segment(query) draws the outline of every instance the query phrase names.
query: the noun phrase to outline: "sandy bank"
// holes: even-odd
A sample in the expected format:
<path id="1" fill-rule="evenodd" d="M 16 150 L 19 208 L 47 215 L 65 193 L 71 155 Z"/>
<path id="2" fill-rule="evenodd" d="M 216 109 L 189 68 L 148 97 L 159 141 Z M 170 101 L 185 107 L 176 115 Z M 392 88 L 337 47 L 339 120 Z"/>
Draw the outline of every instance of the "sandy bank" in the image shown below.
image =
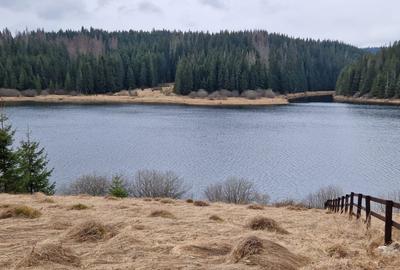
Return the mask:
<path id="1" fill-rule="evenodd" d="M 169 104 L 182 105 L 205 106 L 258 106 L 281 105 L 288 104 L 286 97 L 277 97 L 272 99 L 266 98 L 262 98 L 253 100 L 242 98 L 229 98 L 222 100 L 199 99 L 199 98 L 194 99 L 186 96 L 168 96 L 160 94 L 161 95 L 141 96 L 120 96 L 98 95 L 75 96 L 61 95 L 53 95 L 30 97 L 1 97 L 0 101 L 7 103 L 24 103 L 31 102 L 36 103 L 79 104 Z"/>
<path id="2" fill-rule="evenodd" d="M 334 96 L 334 98 L 335 102 L 339 102 L 357 104 L 384 105 L 394 105 L 399 106 L 400 104 L 400 99 L 388 99 L 368 98 L 360 98 L 341 96 Z"/>
<path id="3" fill-rule="evenodd" d="M 16 266 L 28 269 L 397 269 L 400 262 L 399 256 L 387 258 L 376 250 L 377 243 L 382 243 L 382 225 L 374 219 L 370 230 L 366 231 L 363 222 L 349 221 L 347 216 L 328 213 L 324 210 L 295 210 L 288 208 L 266 207 L 260 210 L 249 209 L 244 205 L 233 205 L 217 203 L 202 207 L 178 200 L 114 199 L 100 197 L 78 196 L 62 196 L 46 197 L 40 194 L 34 195 L 12 195 L 0 194 L 0 215 L 15 205 L 27 205 L 41 212 L 41 216 L 33 219 L 18 217 L 0 218 L 0 269 L 12 269 Z M 253 236 L 265 241 L 261 251 L 242 259 L 231 256 L 241 254 L 237 248 L 244 238 Z M 247 226 L 249 220 L 257 216 L 262 216 L 275 220 L 288 234 L 265 230 L 253 230 Z M 80 203 L 89 206 L 84 210 L 71 210 L 73 205 Z"/>

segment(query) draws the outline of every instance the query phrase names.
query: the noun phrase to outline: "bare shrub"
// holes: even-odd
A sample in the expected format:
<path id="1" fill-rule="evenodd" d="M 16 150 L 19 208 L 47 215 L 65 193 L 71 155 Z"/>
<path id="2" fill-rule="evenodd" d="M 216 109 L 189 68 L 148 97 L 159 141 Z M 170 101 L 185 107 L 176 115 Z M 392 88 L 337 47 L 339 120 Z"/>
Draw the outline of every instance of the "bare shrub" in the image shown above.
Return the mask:
<path id="1" fill-rule="evenodd" d="M 231 92 L 231 96 L 234 97 L 239 97 L 240 95 L 238 90 L 234 90 L 232 91 Z"/>
<path id="2" fill-rule="evenodd" d="M 38 267 L 44 264 L 53 263 L 70 267 L 79 267 L 81 264 L 79 257 L 74 253 L 72 249 L 61 246 L 63 245 L 59 242 L 54 243 L 45 241 L 47 242 L 36 244 L 27 255 L 19 262 L 17 266 L 18 268 L 23 267 Z"/>
<path id="3" fill-rule="evenodd" d="M 189 203 L 193 203 L 193 199 L 187 199 L 186 202 Z"/>
<path id="4" fill-rule="evenodd" d="M 0 212 L 0 219 L 3 219 L 15 217 L 19 217 L 32 219 L 37 218 L 41 216 L 41 212 L 39 210 L 23 205 L 16 205 L 14 206 L 10 206 L 5 209 L 1 214 Z"/>
<path id="5" fill-rule="evenodd" d="M 168 198 L 163 198 L 165 199 L 162 199 L 161 198 L 160 203 L 167 204 L 174 204 L 174 200 L 172 200 Z"/>
<path id="6" fill-rule="evenodd" d="M 320 189 L 313 193 L 311 193 L 303 200 L 303 204 L 308 207 L 311 208 L 318 208 L 323 209 L 326 201 L 332 199 L 338 198 L 338 197 L 343 195 L 343 192 L 341 188 L 336 186 L 328 186 L 326 187 L 320 188 Z"/>
<path id="7" fill-rule="evenodd" d="M 207 199 L 212 202 L 219 201 L 228 203 L 241 204 L 248 204 L 254 202 L 262 204 L 266 204 L 268 202 L 269 196 L 265 194 L 261 194 L 257 192 L 255 188 L 253 183 L 243 178 L 232 177 L 223 182 L 209 185 L 205 190 L 204 193 Z"/>
<path id="8" fill-rule="evenodd" d="M 173 214 L 168 211 L 164 210 L 155 210 L 150 213 L 149 217 L 158 217 L 174 219 L 176 217 Z"/>
<path id="9" fill-rule="evenodd" d="M 41 96 L 46 96 L 50 94 L 48 90 L 41 90 L 40 93 Z"/>
<path id="10" fill-rule="evenodd" d="M 241 96 L 245 98 L 253 100 L 259 98 L 260 98 L 260 94 L 253 90 L 247 90 L 243 92 L 242 92 Z"/>
<path id="11" fill-rule="evenodd" d="M 101 223 L 93 220 L 89 220 L 89 221 L 84 222 L 75 226 L 68 232 L 68 236 L 73 239 L 80 242 L 94 242 L 100 240 L 107 239 L 112 237 L 116 235 L 113 229 L 109 226 L 104 225 Z"/>
<path id="12" fill-rule="evenodd" d="M 246 226 L 247 227 L 253 230 L 266 230 L 272 232 L 276 232 L 282 234 L 287 234 L 288 232 L 284 229 L 280 227 L 278 223 L 274 220 L 266 217 L 258 216 L 249 220 Z"/>
<path id="13" fill-rule="evenodd" d="M 264 95 L 263 96 L 267 98 L 275 98 L 276 96 L 276 95 L 272 89 L 268 89 L 264 91 Z"/>
<path id="14" fill-rule="evenodd" d="M 194 206 L 205 207 L 210 205 L 210 204 L 204 201 L 194 201 L 193 204 Z"/>
<path id="15" fill-rule="evenodd" d="M 21 91 L 22 96 L 27 97 L 34 97 L 38 95 L 37 91 L 36 90 L 28 89 L 29 90 L 25 90 Z"/>
<path id="16" fill-rule="evenodd" d="M 289 210 L 299 211 L 308 210 L 309 208 L 301 202 L 298 202 L 292 199 L 284 199 L 286 200 L 279 201 L 274 203 L 273 206 L 278 208 L 283 207 L 287 208 Z"/>
<path id="17" fill-rule="evenodd" d="M 219 91 L 220 95 L 227 97 L 231 97 L 233 96 L 231 91 L 224 89 L 223 89 Z"/>
<path id="18" fill-rule="evenodd" d="M 213 100 L 226 100 L 227 98 L 228 97 L 223 95 L 219 92 L 221 91 L 216 91 L 212 92 L 212 93 L 208 95 L 208 99 Z"/>
<path id="19" fill-rule="evenodd" d="M 188 190 L 184 183 L 183 179 L 175 173 L 171 171 L 162 172 L 154 170 L 139 170 L 136 174 L 132 183 L 131 188 L 131 194 L 136 197 L 146 197 L 150 198 L 163 197 L 163 198 L 167 197 L 175 199 L 181 198 Z"/>
<path id="20" fill-rule="evenodd" d="M 66 90 L 62 89 L 56 89 L 58 90 L 54 90 L 54 94 L 57 95 L 67 95 L 68 93 Z"/>
<path id="21" fill-rule="evenodd" d="M 197 97 L 197 93 L 195 91 L 191 91 L 188 96 L 191 98 L 196 98 Z"/>
<path id="22" fill-rule="evenodd" d="M 208 96 L 208 92 L 207 91 L 203 89 L 199 89 L 196 94 L 198 98 L 206 98 Z"/>
<path id="23" fill-rule="evenodd" d="M 72 195 L 87 194 L 93 196 L 104 196 L 108 194 L 110 185 L 110 181 L 104 176 L 100 176 L 94 174 L 90 175 L 84 175 L 80 177 L 75 181 L 68 186 L 64 192 L 64 193 L 68 195 Z"/>
<path id="24" fill-rule="evenodd" d="M 3 97 L 16 97 L 21 96 L 21 94 L 18 90 L 14 89 L 12 89 L 0 88 L 0 96 Z"/>

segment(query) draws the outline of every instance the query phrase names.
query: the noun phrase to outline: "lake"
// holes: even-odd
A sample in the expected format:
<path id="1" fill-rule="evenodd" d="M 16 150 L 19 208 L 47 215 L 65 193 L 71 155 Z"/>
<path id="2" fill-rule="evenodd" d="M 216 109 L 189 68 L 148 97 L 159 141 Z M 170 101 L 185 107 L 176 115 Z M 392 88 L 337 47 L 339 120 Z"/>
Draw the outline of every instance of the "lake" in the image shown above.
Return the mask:
<path id="1" fill-rule="evenodd" d="M 6 111 L 16 130 L 16 144 L 25 135 L 28 125 L 33 135 L 46 148 L 51 166 L 55 168 L 52 178 L 59 188 L 83 174 L 93 173 L 109 175 L 121 173 L 131 177 L 140 169 L 172 170 L 182 176 L 192 188 L 190 192 L 194 197 L 201 198 L 204 187 L 211 183 L 233 176 L 244 177 L 255 182 L 259 190 L 267 193 L 275 200 L 289 198 L 300 199 L 320 187 L 332 184 L 342 187 L 346 193 L 351 191 L 367 193 L 373 195 L 382 195 L 394 189 L 400 189 L 400 109 L 396 107 L 341 104 L 337 103 L 303 103 L 284 106 L 249 108 L 221 108 L 151 105 L 35 105 L 7 106 Z"/>

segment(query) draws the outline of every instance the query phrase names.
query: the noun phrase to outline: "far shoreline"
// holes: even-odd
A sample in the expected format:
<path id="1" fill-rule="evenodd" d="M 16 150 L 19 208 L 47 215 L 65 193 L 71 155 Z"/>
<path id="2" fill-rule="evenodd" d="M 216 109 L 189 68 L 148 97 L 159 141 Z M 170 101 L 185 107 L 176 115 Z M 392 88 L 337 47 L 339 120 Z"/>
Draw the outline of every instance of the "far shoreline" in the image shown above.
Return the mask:
<path id="1" fill-rule="evenodd" d="M 341 103 L 355 104 L 364 105 L 377 105 L 396 106 L 400 106 L 400 99 L 388 99 L 372 98 L 354 97 L 350 97 L 338 95 L 334 95 L 334 102 Z"/>

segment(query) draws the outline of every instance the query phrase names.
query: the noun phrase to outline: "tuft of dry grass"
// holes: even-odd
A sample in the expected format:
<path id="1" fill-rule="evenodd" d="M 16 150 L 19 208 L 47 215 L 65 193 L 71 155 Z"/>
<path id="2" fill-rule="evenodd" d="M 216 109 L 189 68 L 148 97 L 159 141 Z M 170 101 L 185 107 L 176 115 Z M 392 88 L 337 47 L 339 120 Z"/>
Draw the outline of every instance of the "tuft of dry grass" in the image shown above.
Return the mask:
<path id="1" fill-rule="evenodd" d="M 207 202 L 203 201 L 194 201 L 193 204 L 194 206 L 205 207 L 211 205 Z"/>
<path id="2" fill-rule="evenodd" d="M 107 226 L 97 221 L 91 220 L 82 223 L 75 226 L 69 231 L 67 235 L 71 238 L 79 242 L 94 242 L 105 239 L 112 238 L 115 234 L 114 230 L 109 226 Z"/>
<path id="3" fill-rule="evenodd" d="M 187 199 L 186 202 L 189 203 L 193 203 L 194 202 L 193 199 Z"/>
<path id="4" fill-rule="evenodd" d="M 339 258 L 344 258 L 348 256 L 349 254 L 346 248 L 341 244 L 335 244 L 327 248 L 326 252 L 330 257 Z"/>
<path id="5" fill-rule="evenodd" d="M 148 202 L 154 200 L 152 198 L 148 198 L 146 197 L 142 199 L 143 201 Z"/>
<path id="6" fill-rule="evenodd" d="M 284 229 L 280 227 L 278 223 L 274 220 L 266 217 L 260 216 L 258 216 L 251 218 L 245 226 L 253 230 L 266 230 L 272 232 L 276 232 L 282 234 L 288 234 L 288 232 Z"/>
<path id="7" fill-rule="evenodd" d="M 239 242 L 232 251 L 231 256 L 231 260 L 236 263 L 245 258 L 249 257 L 250 255 L 259 254 L 261 253 L 263 249 L 263 245 L 262 240 L 255 236 L 250 236 L 246 238 L 245 238 L 240 241 Z"/>
<path id="8" fill-rule="evenodd" d="M 116 201 L 121 199 L 122 198 L 118 198 L 114 196 L 109 195 L 104 197 L 106 200 L 112 200 Z"/>
<path id="9" fill-rule="evenodd" d="M 255 236 L 248 236 L 248 237 L 241 239 L 234 248 L 227 260 L 234 263 L 244 262 L 248 265 L 260 266 L 260 269 L 275 269 L 295 270 L 307 264 L 309 260 L 306 258 L 292 253 L 284 247 L 271 241 L 259 238 Z"/>
<path id="10" fill-rule="evenodd" d="M 174 202 L 174 200 L 167 198 L 163 198 L 165 199 L 162 199 L 161 198 L 160 203 L 167 204 L 173 204 Z"/>
<path id="11" fill-rule="evenodd" d="M 176 218 L 173 214 L 168 211 L 164 210 L 155 210 L 150 213 L 149 217 L 158 217 L 174 219 Z"/>
<path id="12" fill-rule="evenodd" d="M 17 267 L 38 267 L 45 264 L 53 263 L 65 266 L 74 267 L 80 267 L 81 263 L 80 258 L 74 253 L 72 249 L 64 247 L 58 242 L 54 243 L 48 242 L 44 242 L 33 247 L 31 251 L 18 263 Z"/>
<path id="13" fill-rule="evenodd" d="M 69 207 L 71 208 L 68 209 L 73 210 L 85 210 L 89 208 L 88 206 L 84 204 L 78 203 L 79 204 L 75 204 Z"/>
<path id="14" fill-rule="evenodd" d="M 264 208 L 264 206 L 257 204 L 251 204 L 247 206 L 248 209 L 257 210 L 263 210 Z"/>
<path id="15" fill-rule="evenodd" d="M 39 202 L 44 203 L 55 203 L 55 200 L 49 197 L 47 197 L 43 199 Z"/>
<path id="16" fill-rule="evenodd" d="M 10 206 L 5 209 L 0 215 L 0 219 L 3 219 L 15 217 L 19 217 L 32 219 L 40 217 L 42 215 L 40 211 L 36 209 L 23 205 L 18 205 L 14 206 Z"/>
<path id="17" fill-rule="evenodd" d="M 179 253 L 184 253 L 188 254 L 192 256 L 204 258 L 209 257 L 224 256 L 230 253 L 232 248 L 230 245 L 223 243 L 199 243 L 197 244 L 192 244 L 180 246 L 179 246 L 174 250 L 178 250 Z"/>
<path id="18" fill-rule="evenodd" d="M 208 218 L 211 220 L 218 222 L 223 222 L 224 220 L 220 217 L 217 215 L 212 215 Z"/>

